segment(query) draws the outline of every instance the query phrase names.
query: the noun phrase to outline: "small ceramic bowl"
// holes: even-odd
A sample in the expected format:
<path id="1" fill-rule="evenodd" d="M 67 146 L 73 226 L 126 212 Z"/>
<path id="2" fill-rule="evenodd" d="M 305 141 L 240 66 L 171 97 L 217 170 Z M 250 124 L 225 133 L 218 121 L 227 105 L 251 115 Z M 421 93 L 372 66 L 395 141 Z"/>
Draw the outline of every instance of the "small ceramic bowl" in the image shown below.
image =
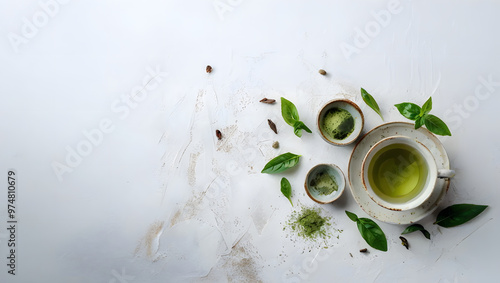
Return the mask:
<path id="1" fill-rule="evenodd" d="M 343 173 L 339 167 L 335 165 L 327 164 L 319 164 L 310 169 L 306 177 L 305 183 L 304 185 L 307 195 L 314 201 L 321 204 L 325 204 L 333 202 L 341 196 L 345 188 L 345 178 Z M 322 194 L 315 186 L 315 181 L 319 174 L 327 174 L 338 185 L 337 190 L 332 192 L 329 194 Z M 326 182 L 329 180 L 326 178 Z"/>
<path id="2" fill-rule="evenodd" d="M 360 108 L 353 102 L 349 100 L 345 99 L 336 99 L 329 102 L 322 107 L 318 115 L 317 121 L 317 125 L 320 133 L 323 139 L 327 142 L 331 144 L 341 146 L 350 144 L 354 142 L 360 135 L 364 126 L 364 117 L 362 112 Z M 352 132 L 346 137 L 342 139 L 338 139 L 334 138 L 331 134 L 324 132 L 322 126 L 326 117 L 330 110 L 335 108 L 342 109 L 348 111 L 354 120 L 354 128 Z"/>

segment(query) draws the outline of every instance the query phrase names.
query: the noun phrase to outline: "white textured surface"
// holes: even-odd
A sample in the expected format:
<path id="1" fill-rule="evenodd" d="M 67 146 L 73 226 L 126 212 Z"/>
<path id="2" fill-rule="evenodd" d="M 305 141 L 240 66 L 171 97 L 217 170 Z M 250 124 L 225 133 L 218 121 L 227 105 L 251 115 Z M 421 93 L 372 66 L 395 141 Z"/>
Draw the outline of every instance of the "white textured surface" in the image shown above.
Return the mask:
<path id="1" fill-rule="evenodd" d="M 500 231 L 496 177 L 500 172 L 500 153 L 497 117 L 500 93 L 500 69 L 497 62 L 500 40 L 497 34 L 499 2 L 491 1 L 261 1 L 60 1 L 1 1 L 0 6 L 0 114 L 0 175 L 12 167 L 18 171 L 16 276 L 7 274 L 7 183 L 0 185 L 0 282 L 296 282 L 488 282 L 496 275 L 499 250 L 496 236 Z M 353 223 L 344 215 L 346 209 L 366 218 L 348 189 L 335 204 L 320 206 L 333 219 L 334 237 L 327 242 L 328 250 L 317 243 L 304 242 L 282 227 L 294 209 L 278 189 L 282 175 L 291 180 L 294 205 L 318 206 L 304 193 L 303 182 L 308 169 L 319 163 L 335 163 L 347 174 L 347 164 L 353 146 L 333 147 L 322 140 L 315 124 L 318 109 L 327 101 L 345 96 L 359 104 L 365 115 L 365 132 L 382 123 L 379 116 L 363 104 L 358 91 L 361 86 L 376 97 L 386 121 L 405 121 L 392 105 L 408 100 L 422 105 L 431 94 L 434 101 L 433 113 L 443 118 L 449 125 L 454 136 L 442 139 L 456 173 L 442 207 L 455 203 L 471 203 L 491 205 L 482 215 L 462 226 L 447 230 L 433 225 L 436 213 L 420 221 L 431 233 L 431 242 L 418 234 L 407 235 L 412 249 L 405 250 L 397 237 L 405 227 L 378 222 L 388 237 L 390 251 L 361 254 L 357 251 L 367 246 Z M 264 97 L 279 99 L 282 95 L 296 104 L 302 121 L 314 131 L 298 139 L 281 117 L 279 104 L 268 105 L 257 102 Z M 298 168 L 276 175 L 259 174 L 268 159 L 288 151 L 303 155 Z M 361 43 L 358 29 L 372 28 L 371 35 Z M 272 119 L 278 127 L 278 136 L 269 130 L 266 119 Z M 392 12 L 381 27 L 374 18 Z M 357 51 L 351 57 L 341 50 L 349 45 Z M 67 172 L 56 174 L 53 166 L 66 166 Z M 87 156 L 75 157 L 71 152 L 79 148 Z M 214 135 L 217 128 L 225 135 L 220 142 Z M 270 147 L 274 140 L 281 142 L 279 151 Z M 213 66 L 212 74 L 204 73 L 207 63 Z M 320 67 L 328 72 L 327 76 L 318 75 Z"/>

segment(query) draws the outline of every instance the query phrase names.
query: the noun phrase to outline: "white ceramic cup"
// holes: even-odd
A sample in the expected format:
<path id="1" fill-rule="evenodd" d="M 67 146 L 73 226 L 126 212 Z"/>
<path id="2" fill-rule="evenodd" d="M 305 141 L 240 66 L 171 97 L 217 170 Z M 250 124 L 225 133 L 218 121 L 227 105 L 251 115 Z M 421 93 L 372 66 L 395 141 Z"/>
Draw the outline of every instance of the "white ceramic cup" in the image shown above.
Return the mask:
<path id="1" fill-rule="evenodd" d="M 374 145 L 368 152 L 362 162 L 361 174 L 363 185 L 371 199 L 380 206 L 390 210 L 399 211 L 407 210 L 415 208 L 419 206 L 427 200 L 433 192 L 438 178 L 452 178 L 455 174 L 455 170 L 438 169 L 436 162 L 430 150 L 420 142 L 412 138 L 404 136 L 393 136 L 381 140 Z M 375 155 L 386 147 L 397 144 L 405 145 L 412 148 L 416 154 L 420 155 L 425 168 L 427 168 L 427 176 L 422 178 L 422 188 L 419 193 L 408 199 L 401 200 L 404 196 L 393 197 L 385 195 L 379 190 L 378 195 L 375 191 L 368 175 L 369 167 Z M 397 182 L 404 182 L 409 180 L 408 178 L 410 175 L 409 170 L 416 170 L 417 161 L 413 160 L 406 160 L 407 158 L 400 155 L 397 159 L 398 168 L 403 168 L 403 170 L 395 172 L 384 172 L 385 184 L 393 184 Z M 379 168 L 374 168 L 374 170 L 383 170 Z"/>

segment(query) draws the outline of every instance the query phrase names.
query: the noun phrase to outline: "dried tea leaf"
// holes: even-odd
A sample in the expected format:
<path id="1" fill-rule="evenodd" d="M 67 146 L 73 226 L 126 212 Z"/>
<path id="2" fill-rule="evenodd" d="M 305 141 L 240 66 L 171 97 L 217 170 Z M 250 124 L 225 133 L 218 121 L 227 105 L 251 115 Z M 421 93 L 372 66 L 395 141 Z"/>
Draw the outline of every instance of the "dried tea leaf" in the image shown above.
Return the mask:
<path id="1" fill-rule="evenodd" d="M 272 104 L 276 102 L 275 101 L 277 100 L 273 99 L 264 98 L 260 100 L 260 102 L 268 104 Z"/>
<path id="2" fill-rule="evenodd" d="M 276 134 L 278 133 L 277 130 L 276 126 L 274 122 L 272 120 L 268 119 L 268 123 L 270 127 L 275 133 Z"/>
<path id="3" fill-rule="evenodd" d="M 401 236 L 399 238 L 401 239 L 402 243 L 403 246 L 407 248 L 405 249 L 409 249 L 409 244 L 406 238 L 405 238 Z"/>
<path id="4" fill-rule="evenodd" d="M 220 130 L 216 130 L 216 135 L 219 140 L 223 139 L 222 138 L 222 134 Z"/>
<path id="5" fill-rule="evenodd" d="M 206 71 L 207 73 L 211 73 L 213 69 L 210 65 L 207 65 L 206 67 Z"/>
<path id="6" fill-rule="evenodd" d="M 321 69 L 320 68 L 319 73 L 322 75 L 326 75 L 327 73 L 325 70 Z"/>
<path id="7" fill-rule="evenodd" d="M 368 252 L 367 248 L 363 248 L 365 249 L 360 249 L 360 252 L 363 253 L 367 253 Z"/>

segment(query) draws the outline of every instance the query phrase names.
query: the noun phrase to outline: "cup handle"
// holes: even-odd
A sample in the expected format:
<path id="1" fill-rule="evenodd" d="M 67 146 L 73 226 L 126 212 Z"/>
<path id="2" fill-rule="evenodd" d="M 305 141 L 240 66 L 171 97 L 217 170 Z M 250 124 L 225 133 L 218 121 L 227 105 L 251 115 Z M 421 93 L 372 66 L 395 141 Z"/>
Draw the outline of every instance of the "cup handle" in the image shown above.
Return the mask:
<path id="1" fill-rule="evenodd" d="M 455 172 L 454 170 L 440 169 L 438 171 L 438 178 L 451 178 L 455 176 Z"/>

